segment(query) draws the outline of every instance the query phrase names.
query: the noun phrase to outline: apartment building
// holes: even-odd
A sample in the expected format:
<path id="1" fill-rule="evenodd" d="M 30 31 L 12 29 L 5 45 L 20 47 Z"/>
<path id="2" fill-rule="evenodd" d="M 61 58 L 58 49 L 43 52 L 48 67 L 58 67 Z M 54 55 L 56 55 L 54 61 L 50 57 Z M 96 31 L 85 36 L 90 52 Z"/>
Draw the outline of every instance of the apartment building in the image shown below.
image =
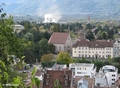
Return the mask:
<path id="1" fill-rule="evenodd" d="M 72 56 L 74 57 L 78 57 L 93 58 L 97 58 L 95 59 L 102 58 L 106 58 L 110 57 L 113 58 L 113 42 L 109 41 L 103 40 L 90 41 L 86 39 L 81 39 L 77 40 L 77 42 L 73 44 L 72 51 Z"/>
<path id="2" fill-rule="evenodd" d="M 71 63 L 73 64 L 69 64 L 69 69 L 72 70 L 72 71 L 74 75 L 74 77 L 84 77 L 84 76 L 92 78 L 96 73 L 96 68 L 94 64 L 88 63 Z"/>
<path id="3" fill-rule="evenodd" d="M 95 86 L 100 87 L 106 88 L 109 87 L 110 88 L 115 86 L 115 83 L 118 79 L 118 69 L 114 66 L 110 65 L 106 65 L 101 68 L 100 69 L 98 74 L 97 72 L 97 75 L 95 77 Z"/>

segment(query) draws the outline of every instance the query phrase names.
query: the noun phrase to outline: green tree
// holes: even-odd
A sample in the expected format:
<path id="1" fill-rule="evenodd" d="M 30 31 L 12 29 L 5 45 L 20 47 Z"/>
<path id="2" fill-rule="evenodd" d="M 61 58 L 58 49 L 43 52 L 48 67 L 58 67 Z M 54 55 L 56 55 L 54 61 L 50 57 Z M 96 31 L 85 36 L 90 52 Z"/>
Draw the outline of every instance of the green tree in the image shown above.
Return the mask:
<path id="1" fill-rule="evenodd" d="M 54 88 L 62 88 L 58 79 L 57 78 L 54 82 Z"/>
<path id="2" fill-rule="evenodd" d="M 92 25 L 89 23 L 90 24 L 86 24 L 86 31 L 88 29 L 92 29 Z"/>
<path id="3" fill-rule="evenodd" d="M 90 40 L 90 41 L 93 40 L 94 40 L 94 35 L 91 30 L 88 30 L 86 34 L 86 38 Z"/>
<path id="4" fill-rule="evenodd" d="M 59 30 L 58 31 L 58 26 L 59 25 L 55 24 L 50 28 L 54 31 L 52 32 L 58 32 Z"/>
<path id="5" fill-rule="evenodd" d="M 44 54 L 48 54 L 48 40 L 46 39 L 41 39 L 39 42 L 39 53 L 40 57 Z"/>
<path id="6" fill-rule="evenodd" d="M 102 34 L 102 39 L 108 39 L 108 35 L 107 32 L 103 31 Z"/>
<path id="7" fill-rule="evenodd" d="M 97 39 L 102 39 L 102 31 L 98 31 L 96 35 L 97 37 Z"/>
<path id="8" fill-rule="evenodd" d="M 60 52 L 58 55 L 57 59 L 55 60 L 59 63 L 67 64 L 68 66 L 68 64 L 73 62 L 71 57 L 70 56 L 68 52 Z"/>
<path id="9" fill-rule="evenodd" d="M 53 61 L 54 57 L 54 55 L 52 54 L 44 54 L 43 56 L 42 54 L 41 61 L 42 62 L 49 62 Z"/>
<path id="10" fill-rule="evenodd" d="M 52 44 L 48 44 L 48 52 L 51 53 L 55 53 L 55 46 Z"/>

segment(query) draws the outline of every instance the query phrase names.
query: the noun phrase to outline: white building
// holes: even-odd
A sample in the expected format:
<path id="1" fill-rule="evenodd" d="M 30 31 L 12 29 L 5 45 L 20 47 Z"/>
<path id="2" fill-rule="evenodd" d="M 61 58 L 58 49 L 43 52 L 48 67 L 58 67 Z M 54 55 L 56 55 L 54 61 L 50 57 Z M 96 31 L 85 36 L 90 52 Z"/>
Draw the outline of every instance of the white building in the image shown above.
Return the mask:
<path id="1" fill-rule="evenodd" d="M 108 56 L 112 58 L 113 58 L 113 42 L 108 41 L 104 40 L 90 41 L 86 39 L 80 39 L 75 43 L 73 44 L 72 53 L 73 58 L 74 57 L 78 57 L 93 58 L 97 58 L 95 59 L 100 58 L 108 58 Z"/>
<path id="2" fill-rule="evenodd" d="M 78 83 L 77 88 L 89 88 L 89 86 L 88 81 L 82 78 L 82 79 L 78 81 Z"/>
<path id="3" fill-rule="evenodd" d="M 115 66 L 109 65 L 105 65 L 107 66 L 103 66 L 100 70 L 99 72 L 95 77 L 95 86 L 104 87 L 110 87 L 114 86 L 115 83 L 118 79 L 118 70 Z"/>
<path id="4" fill-rule="evenodd" d="M 74 77 L 78 77 L 85 76 L 92 78 L 96 73 L 96 68 L 94 64 L 88 63 L 71 63 L 73 64 L 69 64 L 69 69 L 72 70 L 72 71 L 74 75 Z"/>
<path id="5" fill-rule="evenodd" d="M 20 33 L 19 32 L 23 30 L 24 30 L 24 26 L 20 25 L 14 25 L 13 28 L 14 28 L 14 32 Z"/>
<path id="6" fill-rule="evenodd" d="M 52 66 L 52 70 L 60 70 L 67 69 L 67 68 L 66 64 L 55 64 Z"/>
<path id="7" fill-rule="evenodd" d="M 116 39 L 115 43 L 113 43 L 114 56 L 115 57 L 120 57 L 120 39 Z"/>
<path id="8" fill-rule="evenodd" d="M 54 44 L 56 53 L 58 53 L 62 51 L 68 52 L 71 53 L 72 51 L 72 40 L 71 42 L 70 34 L 68 33 L 54 32 L 51 36 L 48 42 L 50 44 Z"/>

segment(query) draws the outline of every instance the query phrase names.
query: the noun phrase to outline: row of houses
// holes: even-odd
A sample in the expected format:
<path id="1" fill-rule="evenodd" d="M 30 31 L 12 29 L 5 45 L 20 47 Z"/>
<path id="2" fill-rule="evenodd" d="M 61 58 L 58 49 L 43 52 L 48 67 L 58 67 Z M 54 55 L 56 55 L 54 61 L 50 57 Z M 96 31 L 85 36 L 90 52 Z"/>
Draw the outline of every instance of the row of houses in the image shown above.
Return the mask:
<path id="1" fill-rule="evenodd" d="M 111 57 L 111 58 L 115 57 L 119 57 L 120 55 L 120 39 L 115 40 L 117 41 L 102 40 L 90 41 L 88 39 L 82 38 L 78 38 L 73 44 L 69 33 L 66 33 L 54 32 L 50 38 L 48 42 L 49 43 L 51 43 L 55 45 L 55 52 L 58 53 L 62 51 L 68 52 L 72 54 L 73 57 L 78 57 L 93 58 L 106 58 Z"/>
<path id="2" fill-rule="evenodd" d="M 114 66 L 110 65 L 106 65 L 100 68 L 99 72 L 96 72 L 96 68 L 94 64 L 88 63 L 71 63 L 70 65 L 69 63 L 69 67 L 68 69 L 66 65 L 62 65 L 56 64 L 52 66 L 54 67 L 50 68 L 40 69 L 39 67 L 37 70 L 36 77 L 40 79 L 41 81 L 40 88 L 119 88 L 120 86 L 118 73 L 118 69 Z M 31 83 L 29 82 L 30 83 L 26 85 L 28 85 Z M 32 88 L 37 88 L 35 87 L 34 87 Z M 61 87 L 58 87 L 59 86 Z"/>

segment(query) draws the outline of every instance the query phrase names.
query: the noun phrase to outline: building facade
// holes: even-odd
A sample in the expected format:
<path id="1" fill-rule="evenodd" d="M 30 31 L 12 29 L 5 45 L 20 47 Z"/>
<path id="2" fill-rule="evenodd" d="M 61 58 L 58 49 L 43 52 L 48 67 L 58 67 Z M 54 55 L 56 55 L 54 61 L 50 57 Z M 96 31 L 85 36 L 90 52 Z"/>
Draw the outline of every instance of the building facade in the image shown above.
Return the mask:
<path id="1" fill-rule="evenodd" d="M 99 73 L 98 73 L 96 77 L 95 75 L 95 86 L 104 87 L 109 87 L 110 88 L 115 86 L 115 83 L 118 79 L 118 69 L 114 66 L 110 65 L 106 65 L 101 68 L 100 69 Z"/>
<path id="2" fill-rule="evenodd" d="M 74 77 L 82 77 L 80 76 L 84 77 L 84 76 L 92 78 L 96 73 L 96 66 L 95 68 L 94 64 L 86 63 L 72 63 L 74 64 L 69 64 L 69 69 L 72 70 L 72 71 L 74 75 Z"/>
<path id="3" fill-rule="evenodd" d="M 86 39 L 80 39 L 75 43 L 73 45 L 72 52 L 72 56 L 74 57 L 78 57 L 93 58 L 97 58 L 95 59 L 102 58 L 106 58 L 110 57 L 113 58 L 113 42 L 103 40 L 91 41 L 90 41 Z"/>
<path id="4" fill-rule="evenodd" d="M 15 32 L 19 33 L 20 32 L 23 30 L 24 30 L 24 26 L 20 25 L 13 25 L 14 31 Z"/>
<path id="5" fill-rule="evenodd" d="M 120 57 L 120 39 L 115 39 L 117 40 L 113 43 L 113 47 L 114 51 L 113 50 L 114 53 L 114 57 Z"/>
<path id="6" fill-rule="evenodd" d="M 55 48 L 55 52 L 58 53 L 62 51 L 71 53 L 72 51 L 72 41 L 69 33 L 68 33 L 54 32 L 51 36 L 48 42 L 50 44 L 54 44 Z"/>

